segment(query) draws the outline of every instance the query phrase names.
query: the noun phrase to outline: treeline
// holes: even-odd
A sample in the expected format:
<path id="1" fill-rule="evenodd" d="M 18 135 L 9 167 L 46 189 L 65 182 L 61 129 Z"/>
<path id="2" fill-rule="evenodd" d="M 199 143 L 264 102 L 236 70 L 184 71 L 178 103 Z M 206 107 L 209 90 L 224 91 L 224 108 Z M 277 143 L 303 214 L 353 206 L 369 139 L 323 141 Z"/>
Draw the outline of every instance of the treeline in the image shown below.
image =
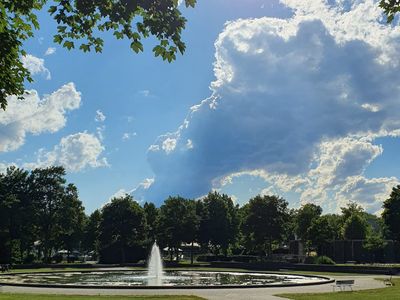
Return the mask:
<path id="1" fill-rule="evenodd" d="M 74 250 L 95 255 L 101 262 L 108 263 L 135 262 L 146 258 L 151 245 L 155 239 L 162 248 L 166 247 L 170 249 L 171 260 L 177 253 L 183 242 L 187 244 L 198 243 L 201 247 L 203 253 L 211 253 L 217 255 L 258 255 L 269 258 L 278 249 L 296 239 L 301 239 L 308 253 L 315 252 L 319 255 L 323 255 L 326 244 L 334 240 L 365 240 L 364 247 L 372 253 L 384 248 L 386 239 L 400 240 L 400 185 L 394 188 L 389 198 L 384 202 L 382 216 L 378 217 L 367 213 L 355 203 L 350 202 L 347 206 L 342 208 L 340 214 L 322 214 L 322 208 L 314 204 L 306 204 L 298 209 L 289 209 L 287 200 L 276 196 L 257 196 L 249 200 L 247 204 L 240 207 L 229 196 L 215 192 L 211 192 L 201 200 L 191 200 L 177 196 L 167 198 L 159 208 L 150 202 L 141 205 L 128 195 L 114 199 L 88 216 L 84 212 L 84 208 L 78 196 L 77 188 L 65 181 L 65 170 L 61 167 L 53 167 L 28 171 L 12 167 L 0 176 L 0 263 L 18 263 L 51 262 L 58 250 L 64 249 L 70 252 Z"/>

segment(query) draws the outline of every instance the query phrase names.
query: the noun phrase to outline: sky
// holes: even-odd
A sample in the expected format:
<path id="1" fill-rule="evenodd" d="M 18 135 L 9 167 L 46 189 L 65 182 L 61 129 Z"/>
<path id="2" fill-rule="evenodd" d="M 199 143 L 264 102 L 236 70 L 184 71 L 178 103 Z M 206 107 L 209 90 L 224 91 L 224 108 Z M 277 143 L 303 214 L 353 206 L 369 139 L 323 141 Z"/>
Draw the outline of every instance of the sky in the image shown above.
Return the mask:
<path id="1" fill-rule="evenodd" d="M 11 164 L 28 169 L 62 164 L 67 169 L 67 179 L 78 187 L 81 200 L 89 213 L 105 204 L 113 197 L 129 193 L 139 202 L 149 201 L 160 205 L 170 194 L 196 199 L 214 190 L 230 195 L 235 202 L 241 205 L 257 194 L 278 195 L 288 200 L 292 209 L 309 202 L 323 206 L 324 212 L 336 212 L 349 201 L 355 201 L 372 213 L 379 213 L 393 186 L 400 183 L 400 75 L 400 27 L 397 20 L 388 26 L 375 0 L 343 0 L 200 0 L 194 9 L 181 8 L 188 21 L 183 36 L 188 50 L 170 64 L 154 57 L 151 50 L 155 43 L 151 38 L 144 43 L 145 53 L 135 54 L 130 50 L 128 41 L 115 40 L 111 34 L 104 35 L 105 45 L 102 54 L 66 50 L 52 42 L 57 24 L 43 11 L 39 13 L 41 29 L 24 45 L 28 55 L 21 60 L 33 75 L 34 82 L 26 85 L 27 93 L 24 102 L 10 96 L 8 109 L 0 114 L 0 172 Z"/>

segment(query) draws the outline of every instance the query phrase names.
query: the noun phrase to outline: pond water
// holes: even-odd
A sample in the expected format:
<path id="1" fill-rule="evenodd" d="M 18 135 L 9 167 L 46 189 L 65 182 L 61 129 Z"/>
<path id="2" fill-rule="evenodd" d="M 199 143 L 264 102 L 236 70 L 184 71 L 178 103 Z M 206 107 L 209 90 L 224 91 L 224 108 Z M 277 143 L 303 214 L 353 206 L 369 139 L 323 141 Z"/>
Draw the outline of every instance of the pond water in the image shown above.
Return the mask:
<path id="1" fill-rule="evenodd" d="M 224 272 L 202 271 L 185 271 L 165 271 L 162 278 L 162 286 L 240 286 L 283 285 L 292 284 L 317 283 L 328 282 L 326 278 L 296 275 L 272 274 L 253 272 Z M 31 273 L 7 275 L 0 275 L 0 283 L 16 284 L 65 285 L 92 286 L 104 287 L 105 286 L 127 286 L 132 287 L 149 285 L 150 280 L 147 271 L 97 271 L 95 272 L 69 272 L 47 273 Z"/>

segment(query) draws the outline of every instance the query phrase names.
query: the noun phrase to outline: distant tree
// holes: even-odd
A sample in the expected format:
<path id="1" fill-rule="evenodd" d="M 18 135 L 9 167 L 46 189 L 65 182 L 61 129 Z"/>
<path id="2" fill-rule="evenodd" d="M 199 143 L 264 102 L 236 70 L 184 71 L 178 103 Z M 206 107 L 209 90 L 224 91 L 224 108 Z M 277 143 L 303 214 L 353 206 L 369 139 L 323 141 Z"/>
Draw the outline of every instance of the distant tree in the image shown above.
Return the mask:
<path id="1" fill-rule="evenodd" d="M 133 250 L 139 251 L 145 238 L 145 232 L 146 224 L 145 215 L 142 207 L 127 194 L 126 196 L 118 198 L 113 198 L 110 203 L 106 204 L 101 211 L 102 217 L 100 222 L 99 231 L 100 260 L 104 262 L 117 262 L 124 263 L 133 259 L 134 255 Z"/>
<path id="2" fill-rule="evenodd" d="M 198 227 L 198 218 L 196 214 L 196 207 L 193 201 L 178 196 L 174 197 L 169 197 L 160 208 L 159 229 L 160 239 L 169 247 L 172 260 L 172 249 L 176 252 L 178 260 L 179 258 L 177 250 L 183 242 L 192 243 L 196 238 Z"/>
<path id="3" fill-rule="evenodd" d="M 180 246 L 184 238 L 183 219 L 186 213 L 186 204 L 185 206 L 186 199 L 178 196 L 174 197 L 169 197 L 160 208 L 159 225 L 159 240 L 161 244 L 168 246 L 170 255 L 172 261 L 174 251 L 176 254 L 177 259 L 179 258 L 177 250 Z"/>
<path id="4" fill-rule="evenodd" d="M 311 239 L 310 235 L 309 230 L 314 221 L 320 217 L 322 213 L 322 208 L 319 206 L 311 203 L 303 204 L 300 210 L 299 208 L 295 217 L 295 231 L 298 237 L 303 241 L 308 253 Z"/>
<path id="5" fill-rule="evenodd" d="M 361 214 L 353 214 L 346 220 L 343 226 L 343 235 L 345 239 L 352 240 L 362 240 L 366 238 L 368 232 L 369 226 L 365 219 Z"/>
<path id="6" fill-rule="evenodd" d="M 336 228 L 333 227 L 330 218 L 324 215 L 314 219 L 308 229 L 308 236 L 310 240 L 312 246 L 316 248 L 318 255 L 324 255 L 324 249 L 327 244 L 335 238 L 336 232 Z"/>
<path id="7" fill-rule="evenodd" d="M 393 187 L 392 191 L 389 198 L 384 201 L 382 217 L 385 224 L 389 230 L 391 237 L 396 240 L 400 242 L 400 185 L 396 186 L 398 187 Z"/>
<path id="8" fill-rule="evenodd" d="M 95 210 L 87 219 L 84 226 L 84 230 L 82 242 L 82 246 L 83 250 L 87 253 L 92 252 L 97 259 L 99 248 L 99 230 L 101 219 L 101 214 L 99 210 Z"/>
<path id="9" fill-rule="evenodd" d="M 52 250 L 59 244 L 60 228 L 58 220 L 64 199 L 65 193 L 65 171 L 63 167 L 48 167 L 50 168 L 36 169 L 32 171 L 28 179 L 29 189 L 29 196 L 34 206 L 35 220 L 37 233 L 42 249 L 45 262 L 50 262 Z"/>
<path id="10" fill-rule="evenodd" d="M 342 216 L 342 220 L 343 224 L 345 223 L 348 218 L 356 214 L 360 214 L 361 216 L 364 212 L 364 209 L 359 205 L 355 202 L 351 201 L 344 207 L 341 207 Z"/>
<path id="11" fill-rule="evenodd" d="M 84 208 L 81 201 L 79 200 L 78 193 L 76 186 L 72 184 L 68 184 L 66 188 L 59 207 L 57 211 L 58 239 L 60 246 L 68 251 L 68 261 L 71 252 L 80 248 L 83 235 L 84 226 L 85 218 Z"/>
<path id="12" fill-rule="evenodd" d="M 197 214 L 196 209 L 196 201 L 192 200 L 189 200 L 185 202 L 186 208 L 186 212 L 184 216 L 183 217 L 183 224 L 184 228 L 183 233 L 183 241 L 191 244 L 191 248 L 190 255 L 191 263 L 192 265 L 194 260 L 193 253 L 193 246 L 194 242 L 198 240 L 199 234 L 200 218 Z"/>
<path id="13" fill-rule="evenodd" d="M 93 50 L 97 52 L 102 52 L 104 42 L 101 36 L 101 31 L 111 31 L 117 39 L 127 39 L 130 43 L 130 48 L 137 53 L 143 51 L 142 39 L 152 36 L 160 43 L 153 48 L 154 54 L 170 62 L 175 59 L 178 52 L 183 53 L 185 49 L 185 45 L 181 38 L 181 34 L 186 24 L 186 19 L 182 16 L 177 0 L 146 0 L 138 1 L 116 0 L 81 0 L 73 1 L 55 0 L 49 7 L 48 11 L 58 24 L 56 33 L 53 41 L 68 49 L 77 48 L 85 52 Z M 24 41 L 34 36 L 34 29 L 39 29 L 39 24 L 37 16 L 37 11 L 41 10 L 48 1 L 44 0 L 29 0 L 9 1 L 0 1 L 0 107 L 5 109 L 7 105 L 7 96 L 16 95 L 22 98 L 24 93 L 24 80 L 33 81 L 29 72 L 24 66 L 20 58 L 27 54 L 23 49 Z M 197 0 L 185 0 L 186 7 L 194 7 Z"/>
<path id="14" fill-rule="evenodd" d="M 377 254 L 384 249 L 387 244 L 382 235 L 378 234 L 370 234 L 372 233 L 368 234 L 366 240 L 363 244 L 363 248 L 370 252 L 373 256 L 373 262 L 377 262 Z"/>
<path id="15" fill-rule="evenodd" d="M 248 213 L 244 220 L 243 227 L 244 234 L 250 237 L 254 244 L 255 248 L 261 251 L 265 251 L 268 255 L 272 254 L 272 243 L 281 241 L 284 230 L 284 226 L 288 218 L 288 202 L 282 198 L 274 196 L 262 196 L 258 195 L 250 200 L 248 204 Z"/>
<path id="16" fill-rule="evenodd" d="M 221 252 L 226 256 L 228 253 L 228 249 L 230 244 L 235 242 L 239 229 L 238 208 L 234 206 L 232 199 L 224 194 L 220 194 L 217 192 L 210 192 L 205 198 L 199 201 L 197 208 L 198 213 L 200 217 L 199 240 L 202 245 L 208 247 L 216 254 Z"/>
<path id="17" fill-rule="evenodd" d="M 4 174 L 0 174 L 0 263 L 4 263 L 19 262 L 23 261 L 25 256 L 32 246 L 35 238 L 33 228 L 33 220 L 32 207 L 28 197 L 27 180 L 28 172 L 14 167 L 9 167 Z"/>
<path id="18" fill-rule="evenodd" d="M 340 215 L 334 214 L 326 214 L 322 216 L 321 217 L 326 219 L 329 225 L 329 228 L 331 231 L 330 235 L 332 240 L 338 240 L 342 239 L 342 219 Z"/>
<path id="19" fill-rule="evenodd" d="M 143 207 L 146 219 L 146 223 L 147 227 L 146 232 L 147 230 L 147 236 L 149 240 L 149 244 L 154 242 L 157 238 L 158 233 L 157 231 L 159 219 L 159 209 L 152 203 L 145 202 L 144 206 Z"/>

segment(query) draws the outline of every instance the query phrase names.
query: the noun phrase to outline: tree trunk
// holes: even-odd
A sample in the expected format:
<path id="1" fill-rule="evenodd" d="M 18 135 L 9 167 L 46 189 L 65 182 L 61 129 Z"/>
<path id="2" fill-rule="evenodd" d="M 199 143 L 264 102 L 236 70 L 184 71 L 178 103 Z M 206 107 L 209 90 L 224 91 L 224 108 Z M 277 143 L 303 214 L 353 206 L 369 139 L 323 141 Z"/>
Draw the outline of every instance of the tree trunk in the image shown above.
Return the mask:
<path id="1" fill-rule="evenodd" d="M 121 246 L 121 263 L 125 263 L 126 262 L 125 251 L 123 243 Z"/>

